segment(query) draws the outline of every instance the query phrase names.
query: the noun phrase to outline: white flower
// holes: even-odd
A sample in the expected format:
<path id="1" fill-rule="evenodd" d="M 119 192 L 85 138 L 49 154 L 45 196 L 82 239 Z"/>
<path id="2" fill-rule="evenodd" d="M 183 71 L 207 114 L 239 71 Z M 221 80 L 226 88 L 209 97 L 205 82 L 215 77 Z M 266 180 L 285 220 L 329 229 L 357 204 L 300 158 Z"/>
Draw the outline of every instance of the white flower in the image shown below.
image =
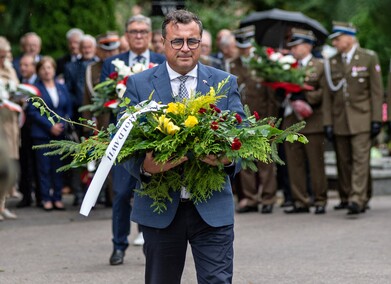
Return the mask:
<path id="1" fill-rule="evenodd" d="M 139 73 L 145 70 L 146 70 L 145 65 L 140 63 L 135 63 L 131 68 L 131 70 L 134 74 Z"/>
<path id="2" fill-rule="evenodd" d="M 272 54 L 271 54 L 269 58 L 271 61 L 275 61 L 275 62 L 279 60 L 279 59 L 283 57 L 281 53 L 277 52 Z"/>
<path id="3" fill-rule="evenodd" d="M 121 60 L 117 58 L 111 62 L 115 67 L 118 70 L 123 69 L 125 65 L 124 61 Z"/>
<path id="4" fill-rule="evenodd" d="M 296 62 L 296 59 L 291 55 L 287 55 L 279 59 L 279 62 L 282 64 L 289 63 L 287 64 L 292 64 Z"/>
<path id="5" fill-rule="evenodd" d="M 112 63 L 115 67 L 116 71 L 117 71 L 119 76 L 121 77 L 125 77 L 133 74 L 130 67 L 126 65 L 123 61 L 116 58 L 116 59 L 112 61 Z"/>
<path id="6" fill-rule="evenodd" d="M 290 64 L 283 64 L 282 67 L 282 69 L 287 70 L 288 70 L 292 67 L 291 66 Z"/>
<path id="7" fill-rule="evenodd" d="M 126 90 L 126 86 L 123 84 L 117 84 L 116 87 L 116 91 L 118 98 L 122 98 Z"/>

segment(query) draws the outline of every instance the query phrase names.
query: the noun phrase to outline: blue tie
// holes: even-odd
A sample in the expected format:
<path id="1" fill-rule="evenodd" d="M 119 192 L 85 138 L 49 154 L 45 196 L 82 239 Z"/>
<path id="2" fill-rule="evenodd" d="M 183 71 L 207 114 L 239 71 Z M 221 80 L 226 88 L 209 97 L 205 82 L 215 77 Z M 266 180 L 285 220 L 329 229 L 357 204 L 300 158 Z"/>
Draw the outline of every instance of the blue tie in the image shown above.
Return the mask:
<path id="1" fill-rule="evenodd" d="M 136 62 L 141 63 L 145 64 L 144 63 L 144 58 L 145 60 L 144 56 L 140 55 L 139 55 L 135 58 Z"/>
<path id="2" fill-rule="evenodd" d="M 177 78 L 180 80 L 180 84 L 179 89 L 178 96 L 182 102 L 183 98 L 184 99 L 189 97 L 188 92 L 186 88 L 186 87 L 185 83 L 189 76 L 181 76 Z"/>

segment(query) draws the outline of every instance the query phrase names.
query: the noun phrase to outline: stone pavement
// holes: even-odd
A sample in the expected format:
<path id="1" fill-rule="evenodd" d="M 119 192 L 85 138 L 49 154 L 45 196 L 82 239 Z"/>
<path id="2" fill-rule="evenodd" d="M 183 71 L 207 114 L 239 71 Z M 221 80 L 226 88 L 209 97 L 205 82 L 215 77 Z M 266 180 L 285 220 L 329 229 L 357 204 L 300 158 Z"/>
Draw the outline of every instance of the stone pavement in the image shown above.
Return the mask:
<path id="1" fill-rule="evenodd" d="M 339 203 L 332 191 L 328 207 L 328 213 L 322 217 L 313 214 L 287 215 L 277 206 L 272 215 L 264 215 L 253 213 L 236 215 L 235 234 L 235 246 L 234 283 L 242 284 L 281 283 L 298 283 L 302 284 L 325 283 L 363 284 L 372 283 L 391 283 L 391 195 L 375 196 L 371 202 L 371 210 L 357 217 L 348 217 L 345 212 L 332 211 L 332 206 Z M 112 250 L 111 239 L 111 209 L 99 207 L 92 211 L 88 218 L 78 215 L 78 209 L 71 206 L 71 197 L 66 195 L 65 200 L 68 210 L 64 212 L 46 212 L 35 207 L 22 209 L 15 209 L 16 200 L 8 200 L 9 208 L 18 214 L 19 220 L 0 222 L 0 284 L 37 283 L 143 283 L 144 259 L 141 248 L 132 246 L 127 249 L 124 265 L 114 267 L 109 265 L 108 260 Z M 194 266 L 189 249 L 182 283 L 196 283 Z M 130 237 L 131 242 L 136 236 L 135 230 Z M 132 223 L 132 229 L 137 228 Z"/>

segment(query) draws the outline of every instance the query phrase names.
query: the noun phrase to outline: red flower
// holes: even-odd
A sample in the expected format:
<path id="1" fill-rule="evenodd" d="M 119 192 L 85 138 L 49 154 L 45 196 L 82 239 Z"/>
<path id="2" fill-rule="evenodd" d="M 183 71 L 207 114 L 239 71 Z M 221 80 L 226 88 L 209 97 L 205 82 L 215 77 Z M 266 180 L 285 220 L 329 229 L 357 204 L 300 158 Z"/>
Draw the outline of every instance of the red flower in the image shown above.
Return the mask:
<path id="1" fill-rule="evenodd" d="M 219 128 L 218 122 L 212 122 L 211 125 L 211 129 L 216 130 Z"/>
<path id="2" fill-rule="evenodd" d="M 239 114 L 235 114 L 235 117 L 239 125 L 242 121 L 242 119 L 240 115 Z"/>
<path id="3" fill-rule="evenodd" d="M 127 76 L 123 78 L 124 79 L 120 81 L 116 84 L 122 84 L 126 86 L 127 81 L 129 76 Z"/>
<path id="4" fill-rule="evenodd" d="M 198 112 L 198 113 L 202 114 L 206 113 L 206 109 L 204 108 L 200 108 Z"/>
<path id="5" fill-rule="evenodd" d="M 274 49 L 269 47 L 266 49 L 267 56 L 268 54 L 269 58 L 271 54 L 272 55 L 274 53 L 275 53 Z"/>
<path id="6" fill-rule="evenodd" d="M 234 138 L 233 143 L 232 141 L 231 149 L 234 150 L 239 150 L 241 148 L 242 144 L 238 138 Z"/>
<path id="7" fill-rule="evenodd" d="M 212 104 L 210 104 L 210 108 L 211 108 L 217 113 L 221 113 L 221 111 L 216 105 Z"/>
<path id="8" fill-rule="evenodd" d="M 118 72 L 113 72 L 109 74 L 109 78 L 113 80 L 116 80 L 118 77 Z"/>
<path id="9" fill-rule="evenodd" d="M 291 68 L 298 68 L 299 66 L 298 61 L 294 62 L 296 63 L 291 64 Z"/>
<path id="10" fill-rule="evenodd" d="M 259 116 L 258 112 L 254 111 L 254 116 L 256 120 L 256 121 L 260 120 L 260 116 Z"/>

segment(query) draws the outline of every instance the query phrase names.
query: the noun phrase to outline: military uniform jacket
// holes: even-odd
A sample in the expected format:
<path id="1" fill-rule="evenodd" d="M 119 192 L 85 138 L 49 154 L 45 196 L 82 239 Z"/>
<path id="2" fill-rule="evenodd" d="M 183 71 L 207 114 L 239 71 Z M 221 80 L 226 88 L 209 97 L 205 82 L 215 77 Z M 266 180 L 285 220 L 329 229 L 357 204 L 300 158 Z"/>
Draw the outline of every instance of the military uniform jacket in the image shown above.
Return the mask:
<path id="1" fill-rule="evenodd" d="M 319 59 L 312 57 L 305 68 L 306 71 L 305 84 L 312 86 L 315 89 L 312 91 L 306 91 L 305 94 L 306 101 L 309 103 L 313 110 L 313 114 L 305 119 L 307 125 L 300 131 L 304 134 L 317 133 L 323 133 L 323 119 L 322 108 L 321 108 L 324 90 L 325 81 L 324 80 L 324 73 L 323 62 Z M 290 126 L 295 123 L 299 122 L 299 120 L 293 111 L 291 114 L 284 118 L 284 126 Z"/>
<path id="2" fill-rule="evenodd" d="M 381 73 L 378 58 L 375 52 L 358 47 L 353 55 L 350 63 L 346 66 L 343 64 L 341 52 L 330 58 L 330 73 L 333 84 L 336 85 L 345 77 L 346 83 L 338 91 L 332 91 L 329 85 L 324 97 L 323 104 L 324 125 L 332 125 L 336 135 L 352 135 L 370 131 L 372 121 L 382 122 L 383 87 L 381 80 Z"/>
<path id="3" fill-rule="evenodd" d="M 238 57 L 230 62 L 230 73 L 236 76 L 243 105 L 248 105 L 251 111 L 257 111 L 261 118 L 269 117 L 270 116 L 277 117 L 278 115 L 279 103 L 275 100 L 274 96 L 274 92 L 269 88 L 261 84 L 262 79 L 251 74 L 251 70 L 247 66 L 243 64 L 241 59 L 242 58 Z"/>

